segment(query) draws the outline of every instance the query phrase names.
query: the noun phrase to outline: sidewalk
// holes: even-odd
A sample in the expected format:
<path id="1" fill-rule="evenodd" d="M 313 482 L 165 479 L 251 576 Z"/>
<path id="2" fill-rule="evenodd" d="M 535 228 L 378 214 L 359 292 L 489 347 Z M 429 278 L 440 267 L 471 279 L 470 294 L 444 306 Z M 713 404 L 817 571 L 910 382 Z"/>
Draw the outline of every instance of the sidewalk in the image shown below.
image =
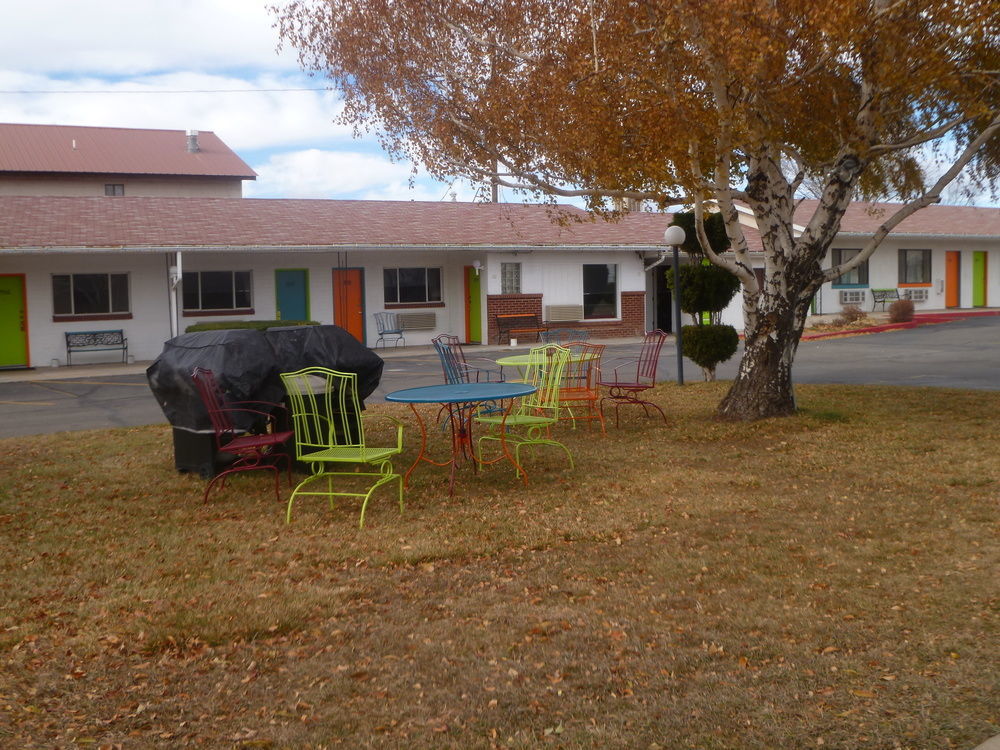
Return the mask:
<path id="1" fill-rule="evenodd" d="M 140 361 L 130 364 L 113 363 L 103 364 L 93 364 L 0 371 L 0 383 L 35 381 L 68 380 L 105 376 L 109 377 L 138 374 L 143 374 L 152 361 Z M 936 324 L 963 318 L 987 316 L 1000 316 L 1000 308 L 981 308 L 962 310 L 936 310 L 916 314 L 913 321 L 905 323 L 888 323 L 888 312 L 873 312 L 868 316 L 880 322 L 876 325 L 861 328 L 826 332 L 805 333 L 802 337 L 803 341 L 859 335 Z M 374 350 L 384 359 L 426 356 L 437 357 L 432 345 L 417 345 Z M 467 347 L 467 352 L 486 353 L 504 351 L 526 351 L 534 344 L 526 342 L 515 347 L 494 344 L 474 345 Z M 609 345 L 639 344 L 641 337 L 625 337 L 621 338 L 595 339 L 595 342 Z M 837 314 L 810 316 L 807 326 L 830 322 L 838 316 Z"/>

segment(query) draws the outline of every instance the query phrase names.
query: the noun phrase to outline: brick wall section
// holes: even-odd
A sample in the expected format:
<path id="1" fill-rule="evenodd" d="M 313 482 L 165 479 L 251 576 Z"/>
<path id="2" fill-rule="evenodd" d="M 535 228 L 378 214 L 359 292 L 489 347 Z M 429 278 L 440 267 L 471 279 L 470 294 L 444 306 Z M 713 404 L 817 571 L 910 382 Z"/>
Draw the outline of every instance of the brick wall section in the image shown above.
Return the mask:
<path id="1" fill-rule="evenodd" d="M 585 329 L 589 331 L 591 338 L 608 338 L 638 336 L 645 332 L 645 293 L 641 291 L 621 293 L 622 320 L 604 321 L 560 322 L 551 324 L 551 327 Z M 488 317 L 488 342 L 492 344 L 498 343 L 498 333 L 494 316 L 501 314 L 533 313 L 543 320 L 543 294 L 510 294 L 506 295 L 487 295 L 486 313 Z"/>

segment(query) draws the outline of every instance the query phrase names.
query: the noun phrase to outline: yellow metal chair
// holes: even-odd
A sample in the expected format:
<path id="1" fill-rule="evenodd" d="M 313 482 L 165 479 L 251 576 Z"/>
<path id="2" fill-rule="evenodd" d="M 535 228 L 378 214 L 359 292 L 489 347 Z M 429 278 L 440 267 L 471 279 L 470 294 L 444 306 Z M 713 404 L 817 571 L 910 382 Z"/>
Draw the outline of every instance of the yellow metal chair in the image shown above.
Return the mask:
<path id="1" fill-rule="evenodd" d="M 478 462 L 490 465 L 506 458 L 515 465 L 517 475 L 527 483 L 527 475 L 520 461 L 521 449 L 525 446 L 548 445 L 560 448 L 569 459 L 570 467 L 574 467 L 572 455 L 565 445 L 551 437 L 551 428 L 559 421 L 560 405 L 560 386 L 570 353 L 569 349 L 552 344 L 531 348 L 524 381 L 536 386 L 537 390 L 522 399 L 508 414 L 483 414 L 475 417 L 475 421 L 490 428 L 491 432 L 478 439 Z M 484 441 L 499 441 L 504 455 L 491 460 L 484 460 L 482 449 Z M 509 450 L 509 444 L 515 445 L 514 455 Z"/>
<path id="2" fill-rule="evenodd" d="M 363 498 L 358 527 L 363 527 L 368 500 L 377 488 L 392 481 L 398 482 L 399 511 L 403 511 L 403 483 L 401 475 L 393 471 L 391 458 L 401 453 L 403 427 L 400 421 L 386 415 L 366 416 L 361 411 L 357 394 L 357 375 L 318 367 L 312 367 L 280 375 L 291 403 L 297 460 L 309 464 L 313 473 L 295 488 L 289 500 L 286 513 L 286 523 L 290 522 L 293 504 L 299 496 L 328 496 L 331 509 L 336 496 Z M 365 422 L 377 419 L 388 420 L 391 424 L 389 429 L 395 431 L 395 445 L 374 447 L 366 442 Z M 376 467 L 377 471 L 329 470 L 345 464 Z M 361 492 L 339 487 L 352 483 L 362 483 Z"/>

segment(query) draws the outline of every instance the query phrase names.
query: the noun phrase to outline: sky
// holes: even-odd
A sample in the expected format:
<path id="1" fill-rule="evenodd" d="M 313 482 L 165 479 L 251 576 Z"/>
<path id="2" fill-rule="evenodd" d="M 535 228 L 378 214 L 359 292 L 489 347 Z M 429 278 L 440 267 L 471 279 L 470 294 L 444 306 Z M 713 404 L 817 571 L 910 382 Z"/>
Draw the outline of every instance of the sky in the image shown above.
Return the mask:
<path id="1" fill-rule="evenodd" d="M 278 39 L 264 0 L 33 0 L 5 3 L 0 19 L 0 122 L 213 131 L 259 174 L 256 181 L 243 183 L 245 197 L 422 200 L 470 200 L 475 196 L 469 185 L 439 183 L 419 174 L 411 187 L 411 163 L 392 163 L 374 140 L 355 140 L 349 128 L 333 123 L 340 105 L 337 95 L 325 89 L 324 79 L 301 73 L 293 51 L 276 51 Z"/>
<path id="2" fill-rule="evenodd" d="M 334 122 L 340 108 L 339 96 L 325 88 L 325 79 L 303 74 L 292 50 L 277 51 L 278 37 L 266 5 L 273 0 L 6 0 L 0 18 L 0 122 L 213 131 L 258 173 L 256 182 L 245 182 L 245 197 L 413 200 L 473 200 L 476 194 L 467 183 L 441 184 L 418 173 L 411 185 L 411 163 L 391 162 L 374 138 L 355 140 L 350 129 Z M 969 198 L 952 189 L 946 192 L 945 202 L 997 205 L 986 192 Z M 523 200 L 520 195 L 502 193 L 501 200 Z"/>

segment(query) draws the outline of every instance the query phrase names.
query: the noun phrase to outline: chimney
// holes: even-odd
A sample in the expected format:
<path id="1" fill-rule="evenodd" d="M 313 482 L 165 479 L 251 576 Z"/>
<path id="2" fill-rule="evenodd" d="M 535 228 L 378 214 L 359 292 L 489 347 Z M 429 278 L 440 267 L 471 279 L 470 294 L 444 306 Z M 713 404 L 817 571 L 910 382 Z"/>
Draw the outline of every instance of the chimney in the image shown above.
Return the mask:
<path id="1" fill-rule="evenodd" d="M 198 141 L 198 130 L 187 130 L 187 151 L 191 153 L 196 153 L 200 151 L 200 147 Z"/>

